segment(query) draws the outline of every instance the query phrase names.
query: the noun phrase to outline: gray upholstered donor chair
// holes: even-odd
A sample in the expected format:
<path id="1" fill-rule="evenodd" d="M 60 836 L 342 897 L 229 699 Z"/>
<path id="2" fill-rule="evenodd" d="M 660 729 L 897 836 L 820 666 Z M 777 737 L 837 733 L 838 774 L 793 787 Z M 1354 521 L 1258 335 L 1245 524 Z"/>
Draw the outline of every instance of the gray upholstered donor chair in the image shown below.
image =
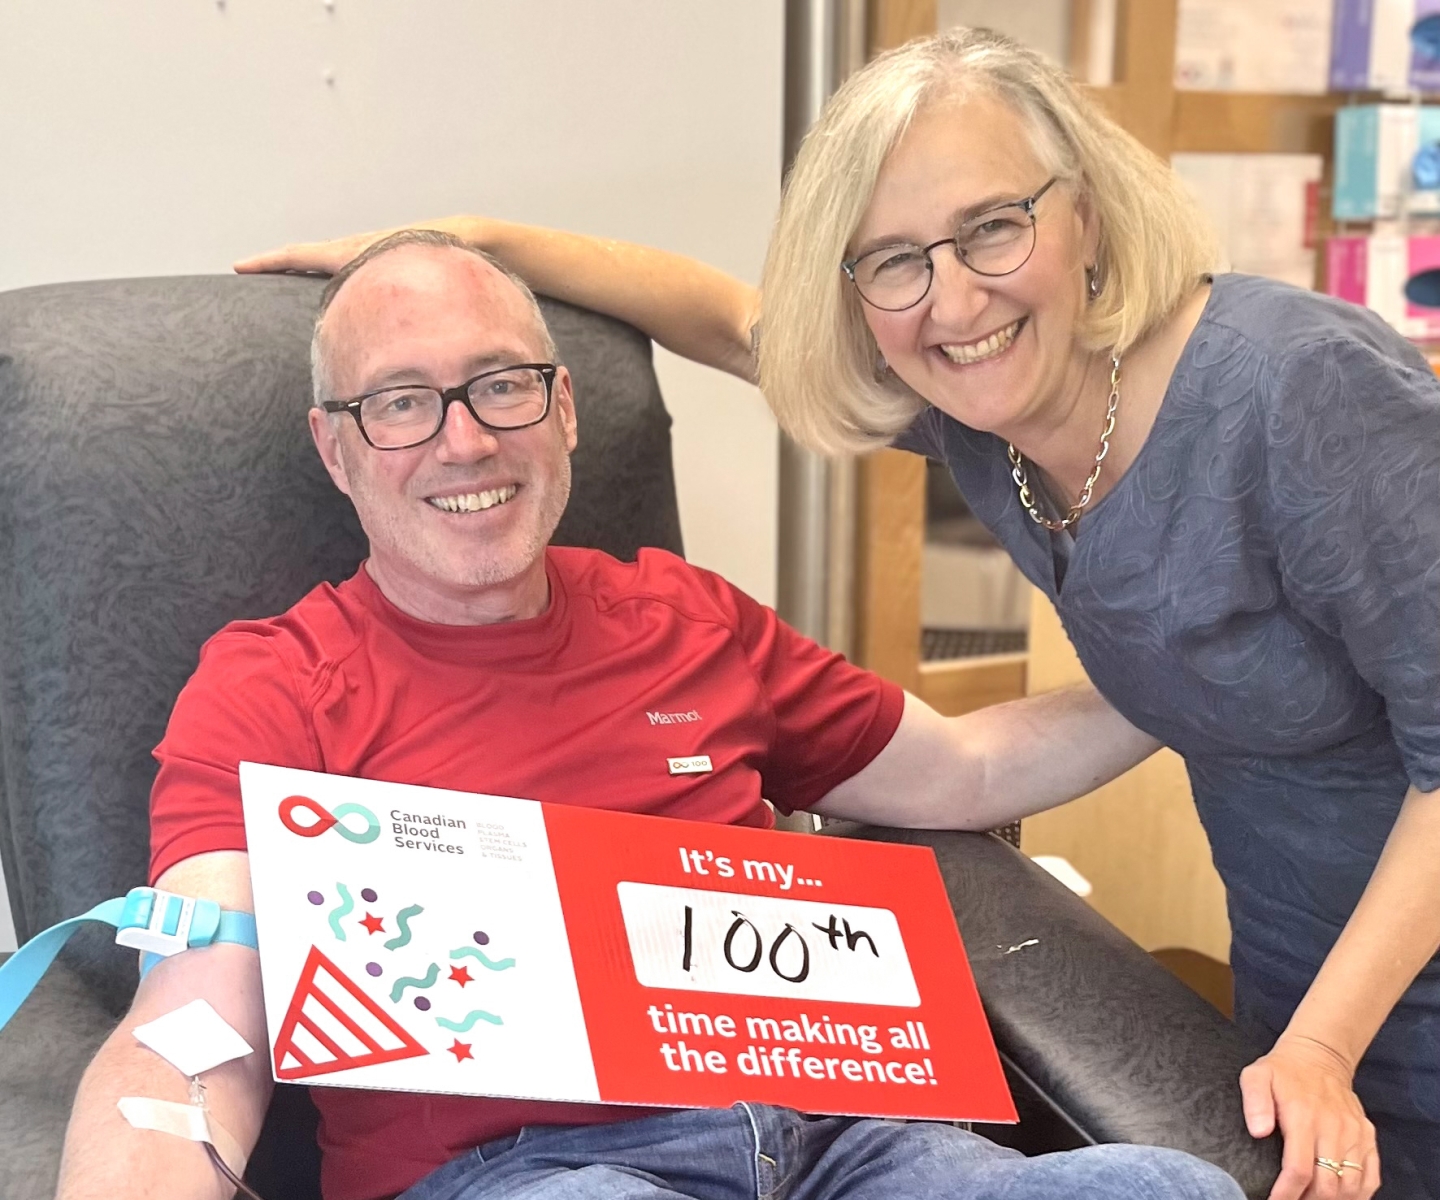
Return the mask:
<path id="1" fill-rule="evenodd" d="M 0 851 L 20 939 L 145 880 L 148 792 L 155 768 L 149 755 L 205 638 L 230 619 L 279 613 L 320 580 L 338 580 L 354 570 L 365 547 L 348 505 L 328 483 L 306 435 L 308 325 L 321 285 L 315 279 L 213 277 L 61 285 L 0 294 Z M 867 833 L 935 845 L 1024 1119 L 1001 1135 L 1030 1151 L 1102 1141 L 1141 1140 L 1187 1148 L 1224 1165 L 1257 1197 L 1275 1174 L 1274 1146 L 1251 1144 L 1241 1125 L 1234 1080 L 1249 1052 L 1226 1021 L 1013 849 L 983 835 Z M 546 304 L 562 356 L 575 372 L 581 433 L 572 500 L 558 538 L 630 557 L 641 544 L 681 549 L 669 450 L 669 425 L 643 337 L 624 325 L 558 304 Z M 35 1200 L 51 1195 L 66 1116 L 80 1070 L 122 1011 L 135 984 L 134 958 L 96 933 L 78 938 L 0 1039 L 0 1197 Z M 249 1174 L 265 1200 L 310 1200 L 316 1194 L 313 1110 L 303 1089 L 281 1087 Z"/>

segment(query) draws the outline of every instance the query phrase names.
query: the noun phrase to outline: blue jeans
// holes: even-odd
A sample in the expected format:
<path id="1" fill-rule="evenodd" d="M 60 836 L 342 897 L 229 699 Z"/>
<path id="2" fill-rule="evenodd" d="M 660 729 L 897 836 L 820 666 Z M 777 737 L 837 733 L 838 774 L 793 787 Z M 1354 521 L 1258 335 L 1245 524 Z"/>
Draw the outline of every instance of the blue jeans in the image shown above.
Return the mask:
<path id="1" fill-rule="evenodd" d="M 1219 1168 L 1175 1150 L 1110 1144 L 1030 1158 L 947 1124 L 807 1116 L 787 1109 L 741 1103 L 728 1110 L 689 1110 L 611 1124 L 575 1127 L 537 1126 L 463 1154 L 407 1190 L 399 1200 L 656 1200 L 684 1197 L 693 1200 L 980 1200 L 1244 1200 L 1239 1186 Z"/>

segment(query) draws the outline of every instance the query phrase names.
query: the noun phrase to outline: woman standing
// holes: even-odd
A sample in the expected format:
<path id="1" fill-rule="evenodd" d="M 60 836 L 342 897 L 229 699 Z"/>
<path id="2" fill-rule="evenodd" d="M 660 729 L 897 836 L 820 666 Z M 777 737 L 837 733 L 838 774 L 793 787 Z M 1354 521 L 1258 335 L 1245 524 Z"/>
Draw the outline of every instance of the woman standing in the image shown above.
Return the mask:
<path id="1" fill-rule="evenodd" d="M 1260 1135 L 1278 1120 L 1287 1145 L 1277 1197 L 1369 1194 L 1384 1167 L 1387 1197 L 1440 1195 L 1440 736 L 1440 386 L 1421 355 L 1369 312 L 1259 278 L 1203 275 L 1213 253 L 1201 223 L 1172 173 L 1092 108 L 1061 72 L 1008 41 L 976 32 L 916 43 L 874 63 L 838 93 L 804 146 L 790 178 L 765 277 L 760 380 L 783 422 L 810 444 L 853 451 L 894 438 L 946 462 L 970 505 L 1057 609 L 1091 679 L 1119 712 L 1183 755 L 1229 901 L 1237 1016 L 1273 1048 L 1241 1078 L 1248 1123 Z"/>
<path id="2" fill-rule="evenodd" d="M 1215 255 L 1202 221 L 1170 172 L 1087 102 L 1060 69 L 997 34 L 957 31 L 885 54 L 843 85 L 805 142 L 789 179 L 764 278 L 758 378 L 784 426 L 806 445 L 857 452 L 893 442 L 946 461 L 968 503 L 1056 607 L 1094 684 L 1131 722 L 1182 753 L 1229 900 L 1238 1019 L 1272 1047 L 1240 1079 L 1250 1132 L 1283 1131 L 1286 1163 L 1274 1199 L 1373 1195 L 1384 1171 L 1386 1198 L 1440 1196 L 1440 628 L 1440 384 L 1410 345 L 1364 310 L 1258 278 L 1204 275 Z M 718 272 L 660 252 L 471 217 L 434 223 L 486 246 L 544 292 L 625 318 L 679 353 L 752 378 L 756 293 Z M 334 269 L 376 235 L 267 254 L 242 269 Z"/>

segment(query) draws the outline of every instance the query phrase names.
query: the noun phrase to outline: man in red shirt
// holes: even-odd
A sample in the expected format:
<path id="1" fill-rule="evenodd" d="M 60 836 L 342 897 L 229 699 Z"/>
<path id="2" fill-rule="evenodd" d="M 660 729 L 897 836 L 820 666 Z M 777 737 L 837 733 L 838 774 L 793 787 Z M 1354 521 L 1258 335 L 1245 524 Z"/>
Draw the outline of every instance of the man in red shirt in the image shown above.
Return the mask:
<path id="1" fill-rule="evenodd" d="M 242 758 L 319 771 L 727 823 L 770 825 L 766 803 L 887 824 L 985 829 L 1073 797 L 1124 770 L 1156 748 L 1091 692 L 1051 696 L 951 720 L 801 636 L 720 578 L 655 550 L 626 565 L 597 552 L 546 547 L 569 496 L 569 456 L 578 438 L 571 388 L 530 292 L 478 252 L 442 235 L 409 231 L 375 245 L 332 280 L 316 322 L 311 433 L 335 484 L 352 500 L 371 543 L 367 564 L 340 587 L 320 586 L 277 619 L 233 623 L 208 642 L 160 745 L 152 808 L 152 877 L 160 888 L 252 908 L 237 772 Z M 946 1125 L 822 1119 L 759 1105 L 676 1113 L 328 1088 L 318 1091 L 326 1200 L 508 1196 L 722 1196 L 782 1193 L 846 1196 L 1043 1196 L 1123 1195 L 1233 1197 L 1240 1192 L 1220 1171 L 1174 1152 L 1114 1146 L 1028 1160 Z M 267 1045 L 256 952 L 223 944 L 165 959 L 142 981 L 130 1013 L 91 1063 L 76 1101 L 60 1182 L 64 1200 L 125 1196 L 223 1197 L 229 1190 L 194 1144 L 128 1127 L 115 1108 L 120 1095 L 186 1100 L 186 1081 L 130 1035 L 134 1027 L 203 996 L 255 1046 Z M 208 1107 L 243 1150 L 255 1144 L 271 1087 L 263 1052 L 206 1073 Z M 668 758 L 708 756 L 709 774 L 670 774 Z"/>

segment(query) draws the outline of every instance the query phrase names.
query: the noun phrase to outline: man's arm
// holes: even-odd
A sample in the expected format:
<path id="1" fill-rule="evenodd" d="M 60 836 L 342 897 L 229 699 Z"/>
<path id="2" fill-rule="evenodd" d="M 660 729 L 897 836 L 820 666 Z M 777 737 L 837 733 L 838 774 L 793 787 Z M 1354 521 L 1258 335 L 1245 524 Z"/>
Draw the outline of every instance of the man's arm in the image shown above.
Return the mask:
<path id="1" fill-rule="evenodd" d="M 1074 799 L 1107 782 L 1150 756 L 1161 744 L 1133 726 L 1088 685 L 988 707 L 954 718 L 943 717 L 921 700 L 907 693 L 902 718 L 891 741 L 864 769 L 831 790 L 812 810 L 820 815 L 902 827 L 989 830 Z"/>
<path id="2" fill-rule="evenodd" d="M 757 377 L 750 332 L 759 312 L 759 291 L 705 263 L 645 246 L 476 216 L 455 216 L 417 223 L 414 227 L 448 232 L 494 255 L 539 293 L 616 317 L 634 326 L 674 353 L 754 382 Z M 323 242 L 293 244 L 235 263 L 234 270 L 243 273 L 296 270 L 333 273 L 371 244 L 399 229 L 367 232 Z"/>
<path id="3" fill-rule="evenodd" d="M 119 1200 L 169 1196 L 186 1200 L 228 1200 L 234 1193 L 199 1145 L 169 1134 L 133 1129 L 118 1112 L 117 1102 L 123 1095 L 188 1103 L 188 1082 L 177 1069 L 134 1039 L 133 1028 L 162 1016 L 195 999 L 204 998 L 257 1052 L 207 1072 L 202 1080 L 212 1121 L 224 1127 L 247 1156 L 258 1137 L 271 1090 L 258 954 L 247 947 L 223 944 L 183 952 L 159 963 L 141 983 L 129 1013 L 103 1045 L 81 1080 L 68 1129 L 58 1191 L 58 1200 Z M 213 899 L 228 909 L 253 912 L 247 854 L 229 851 L 199 855 L 178 864 L 159 879 L 156 886 L 183 895 Z M 244 1164 L 229 1163 L 239 1174 Z"/>

